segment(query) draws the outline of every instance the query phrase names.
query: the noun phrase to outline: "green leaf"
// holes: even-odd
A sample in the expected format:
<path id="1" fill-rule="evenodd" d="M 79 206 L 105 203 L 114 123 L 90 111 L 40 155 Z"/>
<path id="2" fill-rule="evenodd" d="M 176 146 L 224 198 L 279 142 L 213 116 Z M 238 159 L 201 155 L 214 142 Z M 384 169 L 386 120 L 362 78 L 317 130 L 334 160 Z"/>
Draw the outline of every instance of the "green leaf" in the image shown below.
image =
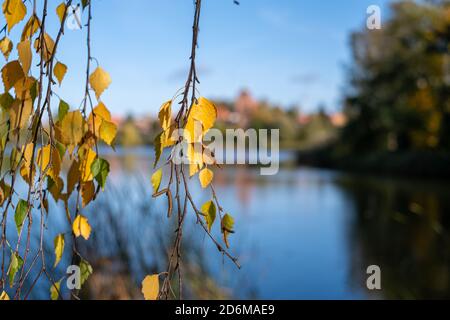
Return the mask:
<path id="1" fill-rule="evenodd" d="M 22 259 L 18 254 L 13 252 L 11 256 L 10 265 L 8 271 L 8 272 L 10 287 L 13 287 L 16 273 L 19 271 L 23 264 L 23 260 Z"/>
<path id="2" fill-rule="evenodd" d="M 62 257 L 64 251 L 65 241 L 64 234 L 60 234 L 55 237 L 54 242 L 55 261 L 54 266 L 55 267 L 58 265 Z"/>
<path id="3" fill-rule="evenodd" d="M 101 186 L 102 190 L 104 190 L 107 178 L 108 175 L 110 171 L 110 167 L 109 163 L 105 160 L 100 158 L 96 158 L 98 159 L 95 159 L 91 166 L 91 171 L 95 179 L 99 184 Z"/>
<path id="4" fill-rule="evenodd" d="M 70 107 L 65 101 L 61 100 L 60 101 L 58 109 L 58 120 L 61 122 L 70 109 Z"/>
<path id="5" fill-rule="evenodd" d="M 207 222 L 208 230 L 211 231 L 211 229 L 216 217 L 216 207 L 213 201 L 211 200 L 202 205 L 201 210 L 202 213 L 204 214 L 206 222 Z"/>
<path id="6" fill-rule="evenodd" d="M 20 234 L 22 229 L 25 218 L 27 214 L 28 208 L 28 203 L 24 200 L 20 199 L 16 207 L 15 214 L 15 221 L 18 234 Z"/>
<path id="7" fill-rule="evenodd" d="M 162 177 L 162 169 L 159 169 L 152 175 L 151 180 L 152 185 L 154 194 L 158 192 L 161 183 Z"/>
<path id="8" fill-rule="evenodd" d="M 234 220 L 231 215 L 227 214 L 225 214 L 222 219 L 221 224 L 221 230 L 223 234 L 223 239 L 228 249 L 229 247 L 228 236 L 230 233 L 234 233 L 234 229 L 233 231 L 234 225 Z"/>
<path id="9" fill-rule="evenodd" d="M 7 92 L 0 96 L 0 105 L 2 109 L 6 112 L 9 110 L 14 101 L 14 98 Z"/>
<path id="10" fill-rule="evenodd" d="M 83 285 L 87 280 L 89 277 L 93 272 L 92 266 L 86 261 L 87 260 L 82 259 L 79 266 L 80 268 L 80 285 L 83 286 Z"/>

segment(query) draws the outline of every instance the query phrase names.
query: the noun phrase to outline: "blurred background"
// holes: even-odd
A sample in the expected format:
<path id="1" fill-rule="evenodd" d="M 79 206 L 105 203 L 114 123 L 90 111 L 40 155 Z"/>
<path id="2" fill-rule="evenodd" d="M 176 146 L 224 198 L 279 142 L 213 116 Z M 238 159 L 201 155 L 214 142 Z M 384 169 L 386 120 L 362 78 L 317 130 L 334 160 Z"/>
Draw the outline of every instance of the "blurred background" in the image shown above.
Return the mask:
<path id="1" fill-rule="evenodd" d="M 256 166 L 228 166 L 216 171 L 216 188 L 224 208 L 235 217 L 236 233 L 231 236 L 231 250 L 244 267 L 240 270 L 220 255 L 192 218 L 186 226 L 184 267 L 186 298 L 339 299 L 450 298 L 450 1 L 306 1 L 241 0 L 238 5 L 229 0 L 205 0 L 202 13 L 199 54 L 200 94 L 217 102 L 219 128 L 281 129 L 281 170 L 276 176 L 261 176 Z M 164 201 L 151 199 L 150 177 L 153 160 L 152 142 L 157 130 L 157 113 L 161 103 L 171 98 L 184 83 L 187 72 L 193 1 L 96 0 L 93 5 L 93 54 L 111 74 L 114 82 L 104 99 L 119 127 L 116 152 L 104 154 L 111 163 L 111 176 L 108 187 L 86 214 L 94 228 L 93 237 L 81 248 L 95 270 L 82 297 L 97 299 L 118 299 L 141 298 L 140 283 L 144 275 L 164 270 L 175 227 L 165 216 Z M 74 70 L 83 70 L 83 30 L 68 31 L 61 50 L 70 53 L 66 62 Z M 69 72 L 60 95 L 76 107 L 82 95 L 82 72 Z M 382 290 L 369 291 L 366 286 L 368 265 L 380 265 Z M 369 5 L 380 6 L 381 29 L 369 30 L 366 26 Z M 201 203 L 209 198 L 193 180 L 192 185 L 195 200 Z M 48 255 L 53 255 L 52 238 L 62 230 L 60 226 L 49 227 Z M 48 285 L 43 280 L 33 298 L 48 298 Z"/>

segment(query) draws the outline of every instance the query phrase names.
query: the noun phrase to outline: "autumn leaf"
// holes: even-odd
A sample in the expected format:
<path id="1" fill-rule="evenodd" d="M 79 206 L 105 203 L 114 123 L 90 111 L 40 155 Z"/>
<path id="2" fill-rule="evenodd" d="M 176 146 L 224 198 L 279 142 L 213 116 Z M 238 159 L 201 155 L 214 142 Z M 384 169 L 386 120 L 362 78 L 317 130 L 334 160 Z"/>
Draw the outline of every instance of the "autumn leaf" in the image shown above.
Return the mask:
<path id="1" fill-rule="evenodd" d="M 100 136 L 100 127 L 103 121 L 111 121 L 111 114 L 104 104 L 104 103 L 100 102 L 93 110 L 89 116 L 88 121 L 89 130 L 96 136 Z"/>
<path id="2" fill-rule="evenodd" d="M 193 104 L 190 109 L 188 119 L 184 129 L 184 136 L 187 141 L 192 143 L 197 142 L 201 142 L 202 138 L 207 131 L 213 127 L 217 117 L 217 110 L 214 104 L 204 97 L 199 97 L 198 102 Z"/>
<path id="3" fill-rule="evenodd" d="M 61 24 L 63 21 L 66 10 L 66 6 L 64 2 L 63 2 L 56 8 L 56 12 L 59 18 Z"/>
<path id="4" fill-rule="evenodd" d="M 221 224 L 221 230 L 223 235 L 223 239 L 227 247 L 228 249 L 229 247 L 228 236 L 230 233 L 234 233 L 234 229 L 233 231 L 234 225 L 234 219 L 229 214 L 225 214 L 222 219 Z"/>
<path id="5" fill-rule="evenodd" d="M 151 181 L 153 189 L 153 193 L 156 194 L 158 191 L 161 183 L 162 177 L 162 169 L 158 169 L 155 173 L 154 172 L 151 178 Z"/>
<path id="6" fill-rule="evenodd" d="M 84 182 L 81 186 L 82 204 L 83 209 L 85 207 L 93 200 L 95 193 L 95 186 L 92 180 L 87 182 Z"/>
<path id="7" fill-rule="evenodd" d="M 161 106 L 158 117 L 160 122 L 161 128 L 165 131 L 170 127 L 171 121 L 171 110 L 172 100 L 166 102 Z"/>
<path id="8" fill-rule="evenodd" d="M 70 195 L 74 189 L 80 178 L 80 176 L 79 163 L 75 160 L 74 160 L 71 165 L 68 172 L 67 177 L 67 193 L 70 197 Z"/>
<path id="9" fill-rule="evenodd" d="M 32 60 L 32 54 L 30 40 L 24 40 L 17 45 L 17 47 L 19 59 L 22 64 L 22 66 L 24 74 L 28 74 L 29 71 L 31 66 Z"/>
<path id="10" fill-rule="evenodd" d="M 32 155 L 34 148 L 34 143 L 30 143 L 23 147 L 23 162 L 20 171 L 20 173 L 23 179 L 30 185 L 34 179 L 35 173 L 34 163 L 32 166 Z M 32 168 L 32 173 L 30 173 L 30 168 Z"/>
<path id="11" fill-rule="evenodd" d="M 18 99 L 14 101 L 14 102 L 9 111 L 11 127 L 14 129 L 22 129 L 27 125 L 31 115 L 33 111 L 33 105 L 31 99 L 28 99 L 24 101 Z"/>
<path id="12" fill-rule="evenodd" d="M 20 61 L 14 60 L 5 65 L 2 69 L 2 79 L 4 84 L 5 90 L 5 92 L 8 92 L 15 84 L 19 80 L 24 78 L 24 73 L 22 67 L 19 62 Z"/>
<path id="13" fill-rule="evenodd" d="M 58 300 L 58 299 L 60 295 L 60 289 L 61 281 L 59 281 L 51 285 L 50 292 L 51 301 L 52 300 Z"/>
<path id="14" fill-rule="evenodd" d="M 34 14 L 33 14 L 28 21 L 25 26 L 22 33 L 21 37 L 21 41 L 23 41 L 27 39 L 31 39 L 33 35 L 37 32 L 40 27 L 40 21 L 38 17 Z"/>
<path id="15" fill-rule="evenodd" d="M 0 49 L 4 56 L 7 61 L 13 48 L 13 44 L 11 40 L 7 37 L 5 37 L 0 40 Z"/>
<path id="16" fill-rule="evenodd" d="M 147 275 L 142 282 L 142 291 L 145 300 L 155 300 L 158 298 L 159 292 L 159 275 Z"/>
<path id="17" fill-rule="evenodd" d="M 112 82 L 109 74 L 104 70 L 100 67 L 96 67 L 98 68 L 91 74 L 89 78 L 89 82 L 96 95 L 97 99 L 99 99 L 103 92 L 108 88 L 111 83 Z"/>
<path id="18" fill-rule="evenodd" d="M 67 71 L 67 66 L 64 64 L 60 62 L 57 62 L 55 66 L 53 71 L 54 75 L 57 79 L 60 85 L 61 85 L 62 82 Z"/>
<path id="19" fill-rule="evenodd" d="M 117 134 L 117 127 L 114 123 L 104 120 L 103 121 L 100 127 L 100 138 L 107 144 L 111 146 L 113 143 Z"/>
<path id="20" fill-rule="evenodd" d="M 42 172 L 44 172 L 54 180 L 52 181 L 58 181 L 58 177 L 61 169 L 61 159 L 58 150 L 50 145 L 46 145 L 38 150 L 37 162 Z"/>
<path id="21" fill-rule="evenodd" d="M 90 226 L 87 218 L 81 215 L 78 215 L 74 220 L 72 229 L 75 236 L 78 237 L 82 236 L 85 240 L 88 240 L 90 236 L 91 232 L 91 226 Z"/>
<path id="22" fill-rule="evenodd" d="M 89 149 L 82 151 L 80 149 L 79 154 L 81 160 L 79 169 L 81 174 L 81 181 L 84 182 L 90 181 L 94 179 L 91 169 L 92 164 L 98 155 L 92 149 Z"/>
<path id="23" fill-rule="evenodd" d="M 55 267 L 58 265 L 62 257 L 64 251 L 65 241 L 64 234 L 60 234 L 55 237 L 54 242 L 55 261 L 54 266 Z"/>
<path id="24" fill-rule="evenodd" d="M 210 169 L 206 168 L 200 172 L 199 177 L 202 188 L 204 188 L 208 187 L 213 179 L 214 174 L 213 173 Z"/>
<path id="25" fill-rule="evenodd" d="M 27 11 L 27 9 L 22 0 L 4 0 L 2 8 L 7 23 L 8 29 L 8 34 L 12 28 L 18 23 L 23 20 L 26 15 Z"/>
<path id="26" fill-rule="evenodd" d="M 36 52 L 40 54 L 41 52 L 42 47 L 44 48 L 42 56 L 47 63 L 53 55 L 53 53 L 55 45 L 54 41 L 51 37 L 51 36 L 46 33 L 42 36 L 44 38 L 36 38 L 34 45 Z"/>
<path id="27" fill-rule="evenodd" d="M 6 301 L 10 300 L 10 299 L 8 295 L 4 290 L 0 295 L 0 301 Z"/>
<path id="28" fill-rule="evenodd" d="M 211 229 L 216 217 L 216 207 L 213 201 L 211 200 L 202 205 L 201 210 L 205 217 L 205 219 L 207 223 L 208 230 L 211 231 Z"/>
<path id="29" fill-rule="evenodd" d="M 61 122 L 61 130 L 63 141 L 60 141 L 65 144 L 78 145 L 82 139 L 84 134 L 84 129 L 85 121 L 80 111 L 76 110 L 77 111 L 69 112 L 66 114 Z"/>

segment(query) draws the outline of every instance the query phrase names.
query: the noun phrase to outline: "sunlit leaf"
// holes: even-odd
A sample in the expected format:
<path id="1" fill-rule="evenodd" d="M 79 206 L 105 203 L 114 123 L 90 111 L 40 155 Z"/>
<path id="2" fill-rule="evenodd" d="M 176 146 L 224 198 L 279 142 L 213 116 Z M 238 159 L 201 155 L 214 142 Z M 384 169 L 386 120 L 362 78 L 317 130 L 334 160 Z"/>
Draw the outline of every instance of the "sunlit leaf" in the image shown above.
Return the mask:
<path id="1" fill-rule="evenodd" d="M 207 223 L 208 230 L 211 231 L 211 229 L 216 217 L 216 207 L 213 201 L 211 200 L 202 205 L 201 210 L 205 217 L 205 219 Z"/>
<path id="2" fill-rule="evenodd" d="M 67 71 L 67 66 L 64 64 L 60 62 L 57 62 L 55 66 L 53 71 L 54 75 L 57 79 L 60 85 L 61 85 L 62 82 Z"/>
<path id="3" fill-rule="evenodd" d="M 72 229 L 75 236 L 78 237 L 82 236 L 85 240 L 88 240 L 90 236 L 91 232 L 91 227 L 89 223 L 87 218 L 81 215 L 77 215 L 73 223 Z"/>
<path id="4" fill-rule="evenodd" d="M 162 131 L 166 131 L 170 126 L 171 122 L 171 110 L 172 100 L 165 102 L 161 107 L 158 115 L 161 127 L 164 130 Z"/>
<path id="5" fill-rule="evenodd" d="M 93 273 L 93 269 L 92 267 L 86 260 L 82 259 L 79 266 L 80 268 L 80 284 L 82 287 L 84 283 L 88 280 L 89 276 Z"/>
<path id="6" fill-rule="evenodd" d="M 51 301 L 52 300 L 58 300 L 59 296 L 59 294 L 61 286 L 61 281 L 59 281 L 51 285 L 50 292 Z"/>
<path id="7" fill-rule="evenodd" d="M 229 247 L 228 236 L 230 233 L 234 233 L 234 229 L 233 231 L 234 225 L 234 219 L 229 214 L 225 214 L 222 219 L 221 224 L 221 230 L 223 235 L 223 239 L 227 247 L 228 249 Z"/>
<path id="8" fill-rule="evenodd" d="M 103 92 L 108 88 L 111 83 L 112 82 L 109 74 L 104 70 L 100 67 L 96 67 L 98 68 L 91 74 L 89 78 L 89 82 L 96 95 L 97 99 L 99 99 Z"/>
<path id="9" fill-rule="evenodd" d="M 34 14 L 33 14 L 28 21 L 25 26 L 22 33 L 21 37 L 21 41 L 23 41 L 27 39 L 31 39 L 33 35 L 37 32 L 40 27 L 40 21 L 38 17 Z"/>
<path id="10" fill-rule="evenodd" d="M 17 45 L 19 60 L 22 64 L 22 66 L 24 74 L 28 74 L 29 71 L 31 66 L 32 60 L 32 54 L 30 40 L 29 41 L 28 39 L 21 42 Z"/>
<path id="11" fill-rule="evenodd" d="M 141 290 L 144 296 L 145 301 L 146 300 L 155 300 L 158 298 L 159 292 L 159 276 L 157 275 L 147 275 L 142 282 L 142 288 Z"/>
<path id="12" fill-rule="evenodd" d="M 9 296 L 8 295 L 5 291 L 2 291 L 1 295 L 0 293 L 0 301 L 5 301 L 10 300 Z"/>
<path id="13" fill-rule="evenodd" d="M 151 183 L 153 188 L 153 192 L 154 194 L 158 192 L 161 183 L 162 177 L 162 169 L 159 169 L 155 172 L 154 172 L 151 178 Z"/>
<path id="14" fill-rule="evenodd" d="M 44 172 L 53 179 L 53 181 L 57 182 L 58 178 L 61 168 L 61 159 L 58 150 L 50 145 L 47 145 L 39 149 L 37 158 L 37 162 L 42 172 Z"/>
<path id="15" fill-rule="evenodd" d="M 8 30 L 8 34 L 12 28 L 18 23 L 23 20 L 26 15 L 27 11 L 27 9 L 25 5 L 22 1 L 23 0 L 4 0 L 2 8 L 7 24 Z"/>
<path id="16" fill-rule="evenodd" d="M 61 24 L 63 21 L 63 19 L 66 11 L 66 7 L 65 2 L 63 2 L 56 8 L 56 12 L 59 18 Z"/>
<path id="17" fill-rule="evenodd" d="M 7 37 L 5 37 L 0 40 L 0 49 L 4 56 L 7 61 L 13 48 L 13 44 L 11 40 Z"/>
<path id="18" fill-rule="evenodd" d="M 206 168 L 205 168 L 200 172 L 199 177 L 202 188 L 204 188 L 208 187 L 213 179 L 214 175 L 212 171 L 210 169 Z"/>
<path id="19" fill-rule="evenodd" d="M 82 139 L 84 134 L 84 129 L 85 121 L 80 111 L 76 110 L 77 111 L 69 112 L 66 114 L 61 122 L 61 130 L 63 143 L 68 144 L 74 145 L 78 145 Z"/>
<path id="20" fill-rule="evenodd" d="M 106 144 L 111 145 L 112 145 L 114 141 L 117 134 L 117 127 L 114 123 L 104 120 L 103 121 L 100 127 L 100 137 Z"/>
<path id="21" fill-rule="evenodd" d="M 55 261 L 54 266 L 55 267 L 58 265 L 61 260 L 64 250 L 65 245 L 65 241 L 64 234 L 60 234 L 55 237 L 54 242 Z"/>
<path id="22" fill-rule="evenodd" d="M 92 163 L 93 163 L 97 156 L 97 155 L 92 149 L 88 149 L 83 151 L 79 151 L 79 155 L 81 159 L 80 165 L 81 181 L 84 182 L 91 181 L 95 178 L 94 177 L 91 170 Z"/>

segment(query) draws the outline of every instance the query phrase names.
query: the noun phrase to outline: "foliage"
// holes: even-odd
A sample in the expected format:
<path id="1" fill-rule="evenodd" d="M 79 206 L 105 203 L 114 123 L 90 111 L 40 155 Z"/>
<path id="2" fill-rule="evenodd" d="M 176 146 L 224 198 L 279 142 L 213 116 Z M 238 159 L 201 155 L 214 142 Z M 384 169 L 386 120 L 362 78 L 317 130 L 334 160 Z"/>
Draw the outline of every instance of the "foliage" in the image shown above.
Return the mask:
<path id="1" fill-rule="evenodd" d="M 63 1 L 53 13 L 48 10 L 49 0 L 27 2 L 19 0 L 3 0 L 2 11 L 7 23 L 3 30 L 6 34 L 0 42 L 0 48 L 6 61 L 1 71 L 5 92 L 0 96 L 1 118 L 0 168 L 2 175 L 0 188 L 2 210 L 1 229 L 1 245 L 3 253 L 10 251 L 9 267 L 4 266 L 8 261 L 3 257 L 0 286 L 2 298 L 7 297 L 5 280 L 8 275 L 10 291 L 15 299 L 27 298 L 33 286 L 23 292 L 25 282 L 29 280 L 30 271 L 38 269 L 37 274 L 47 278 L 51 284 L 50 293 L 52 299 L 60 298 L 60 281 L 55 280 L 47 267 L 42 246 L 47 215 L 52 218 L 48 211 L 48 202 L 50 195 L 57 202 L 63 202 L 66 211 L 67 229 L 61 230 L 54 240 L 55 268 L 64 254 L 66 236 L 71 235 L 74 244 L 71 252 L 73 261 L 78 261 L 82 272 L 82 283 L 92 272 L 92 268 L 76 249 L 77 238 L 82 237 L 87 240 L 91 233 L 91 226 L 82 211 L 104 187 L 109 171 L 109 164 L 98 156 L 98 144 L 102 141 L 108 145 L 113 146 L 117 129 L 108 110 L 101 100 L 102 95 L 111 82 L 109 74 L 98 65 L 92 72 L 92 62 L 90 37 L 91 29 L 91 1 L 83 0 L 79 5 L 88 13 L 86 43 L 87 55 L 85 92 L 79 108 L 71 108 L 57 93 L 56 83 L 62 87 L 66 73 L 75 72 L 62 62 L 63 56 L 58 49 L 63 37 L 68 10 L 75 1 L 69 0 Z M 40 223 L 40 247 L 35 257 L 30 254 L 31 230 L 33 223 Z M 14 207 L 17 232 L 17 242 L 7 238 L 7 219 Z M 59 28 L 57 34 L 49 35 L 47 26 L 50 19 L 59 19 Z M 10 31 L 16 28 L 22 28 L 21 38 L 10 39 Z M 23 190 L 19 188 L 21 178 L 28 187 Z M 68 203 L 72 197 L 77 204 L 72 208 Z M 97 106 L 91 96 L 91 90 L 96 94 Z M 52 112 L 55 104 L 59 110 L 57 116 Z M 63 165 L 70 168 L 64 177 Z M 39 212 L 40 219 L 36 222 L 34 212 Z M 17 56 L 16 60 L 9 61 L 10 56 Z M 16 53 L 13 46 L 17 40 Z M 38 13 L 38 4 L 43 8 Z"/>
<path id="2" fill-rule="evenodd" d="M 349 73 L 351 87 L 346 96 L 346 111 L 350 120 L 342 136 L 343 144 L 348 152 L 423 150 L 450 150 L 449 136 L 450 132 L 450 92 L 449 87 L 450 65 L 450 7 L 448 2 L 444 1 L 421 3 L 410 1 L 401 1 L 393 4 L 391 18 L 384 22 L 381 30 L 366 30 L 352 34 L 352 46 L 354 63 Z"/>

